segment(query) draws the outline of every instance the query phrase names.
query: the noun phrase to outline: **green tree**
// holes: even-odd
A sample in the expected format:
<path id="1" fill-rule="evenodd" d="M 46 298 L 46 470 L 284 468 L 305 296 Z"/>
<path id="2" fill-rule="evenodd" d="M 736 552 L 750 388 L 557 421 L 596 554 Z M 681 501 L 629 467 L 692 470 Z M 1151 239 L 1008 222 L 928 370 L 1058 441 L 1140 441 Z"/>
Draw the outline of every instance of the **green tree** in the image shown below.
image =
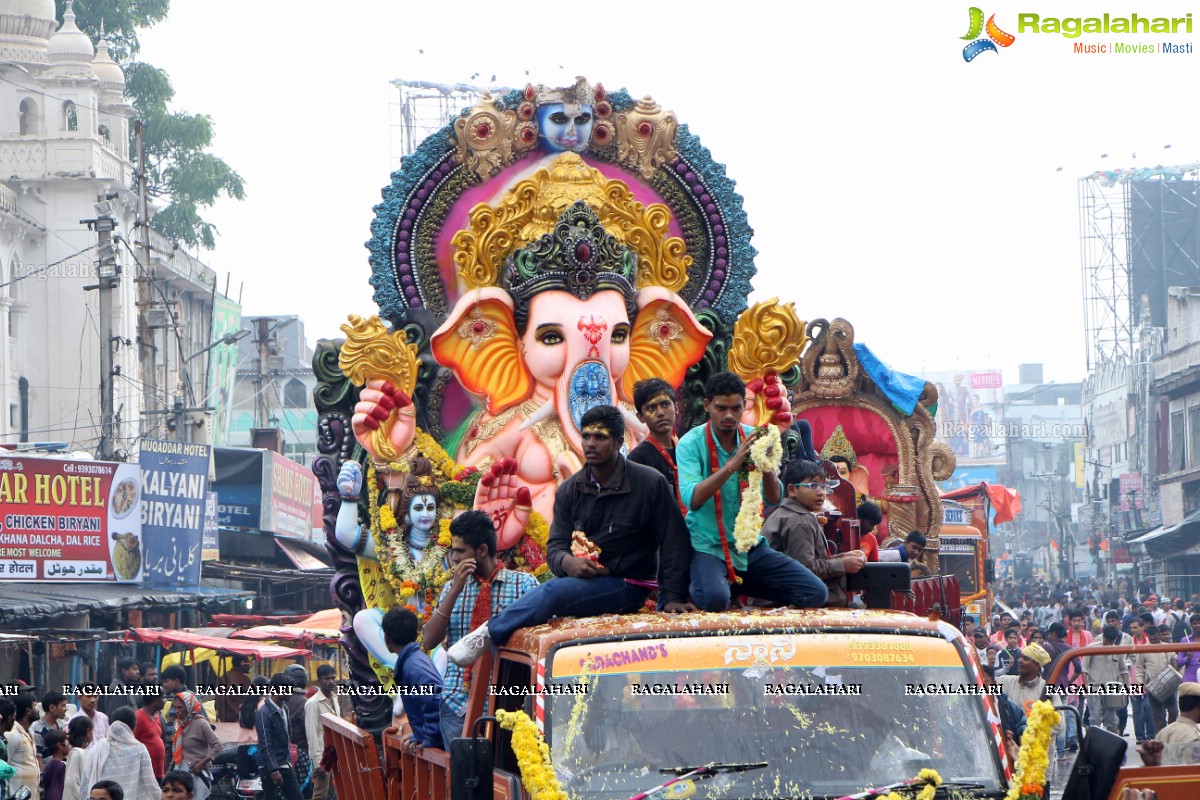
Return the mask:
<path id="1" fill-rule="evenodd" d="M 79 27 L 98 41 L 102 23 L 111 55 L 126 72 L 126 94 L 133 103 L 136 118 L 143 122 L 148 190 L 160 207 L 151 224 L 162 234 L 193 247 L 214 248 L 218 228 L 203 219 L 202 212 L 223 195 L 240 200 L 245 198 L 243 178 L 223 160 L 209 152 L 215 133 L 211 117 L 168 109 L 175 94 L 167 72 L 137 59 L 139 51 L 138 28 L 147 28 L 166 18 L 171 0 L 76 0 L 74 10 Z M 60 19 L 66 5 L 65 0 L 56 0 Z"/>

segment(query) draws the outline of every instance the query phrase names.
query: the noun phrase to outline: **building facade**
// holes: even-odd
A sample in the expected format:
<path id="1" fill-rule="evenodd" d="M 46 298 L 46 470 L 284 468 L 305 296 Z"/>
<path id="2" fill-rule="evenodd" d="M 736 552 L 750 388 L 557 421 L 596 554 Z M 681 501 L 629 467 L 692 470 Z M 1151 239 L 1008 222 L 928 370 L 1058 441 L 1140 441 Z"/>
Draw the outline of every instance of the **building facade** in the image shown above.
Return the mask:
<path id="1" fill-rule="evenodd" d="M 59 27 L 53 0 L 20 0 L 0 7 L 0 285 L 0 432 L 0 442 L 64 441 L 76 450 L 95 450 L 100 438 L 101 348 L 107 345 L 101 333 L 98 282 L 97 234 L 81 221 L 98 217 L 98 204 L 106 202 L 116 223 L 116 256 L 120 271 L 111 297 L 116 455 L 133 458 L 140 438 L 170 438 L 171 408 L 178 399 L 186 409 L 206 404 L 205 359 L 190 359 L 210 342 L 215 273 L 162 236 L 151 232 L 149 264 L 141 250 L 133 165 L 129 156 L 133 109 L 124 93 L 125 79 L 103 40 L 96 45 L 76 25 L 69 6 Z M 138 278 L 149 277 L 150 301 L 141 306 L 154 333 L 156 393 L 143 393 L 146 374 L 138 353 L 139 331 Z M 198 427 L 204 421 L 199 415 L 187 423 Z"/>
<path id="2" fill-rule="evenodd" d="M 244 317 L 241 325 L 253 334 L 241 340 L 228 439 L 229 444 L 236 447 L 263 446 L 252 442 L 253 431 L 260 429 L 277 429 L 283 441 L 281 454 L 298 463 L 310 465 L 317 454 L 317 414 L 312 396 L 317 382 L 312 367 L 313 350 L 307 343 L 303 320 L 295 315 L 278 315 L 267 317 Z"/>

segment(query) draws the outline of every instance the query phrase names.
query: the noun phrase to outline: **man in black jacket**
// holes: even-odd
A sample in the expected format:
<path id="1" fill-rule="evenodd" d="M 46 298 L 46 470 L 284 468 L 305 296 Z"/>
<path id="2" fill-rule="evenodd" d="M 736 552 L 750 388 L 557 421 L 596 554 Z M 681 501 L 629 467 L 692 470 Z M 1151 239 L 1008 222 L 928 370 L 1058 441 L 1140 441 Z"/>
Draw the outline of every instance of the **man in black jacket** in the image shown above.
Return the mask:
<path id="1" fill-rule="evenodd" d="M 285 691 L 290 693 L 294 686 L 294 680 L 279 672 L 271 680 L 272 694 L 268 695 L 256 714 L 256 727 L 258 742 L 257 758 L 265 800 L 302 800 L 302 795 L 298 779 L 290 763 L 290 723 L 286 711 L 279 703 Z"/>
<path id="2" fill-rule="evenodd" d="M 515 630 L 544 622 L 556 616 L 585 616 L 633 612 L 642 607 L 655 584 L 661 556 L 666 611 L 676 613 L 695 609 L 687 600 L 689 572 L 689 537 L 667 481 L 654 469 L 627 461 L 618 451 L 625 432 L 621 412 L 613 406 L 597 406 L 584 413 L 581 423 L 585 467 L 558 486 L 546 559 L 556 578 L 526 594 L 483 625 L 458 641 L 447 653 L 449 660 L 461 666 L 472 664 L 493 641 L 503 644 Z M 571 545 L 580 534 L 601 550 L 597 559 L 574 555 Z"/>

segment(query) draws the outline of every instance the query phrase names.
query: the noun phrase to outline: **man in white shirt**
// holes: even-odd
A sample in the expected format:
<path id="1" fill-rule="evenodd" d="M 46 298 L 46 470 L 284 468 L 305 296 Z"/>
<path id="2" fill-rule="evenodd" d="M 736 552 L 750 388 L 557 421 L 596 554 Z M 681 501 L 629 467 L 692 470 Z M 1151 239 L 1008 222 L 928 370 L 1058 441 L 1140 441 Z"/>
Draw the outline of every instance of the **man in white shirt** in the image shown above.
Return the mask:
<path id="1" fill-rule="evenodd" d="M 6 735 L 10 765 L 15 771 L 15 775 L 8 781 L 8 795 L 13 795 L 23 786 L 28 787 L 34 798 L 38 797 L 40 789 L 39 785 L 41 766 L 35 741 L 29 730 L 37 718 L 36 703 L 32 695 L 28 693 L 21 693 L 14 700 L 16 711 L 16 718 L 12 728 Z"/>
<path id="2" fill-rule="evenodd" d="M 304 717 L 309 753 L 313 769 L 313 800 L 336 800 L 336 796 L 328 773 L 320 767 L 324 750 L 324 739 L 321 722 L 321 713 L 328 713 L 350 721 L 352 716 L 347 698 L 337 693 L 335 684 L 336 672 L 332 666 L 324 664 L 317 668 L 318 691 L 306 700 L 304 707 Z"/>
<path id="3" fill-rule="evenodd" d="M 94 744 L 107 736 L 109 725 L 108 716 L 103 712 L 98 710 L 99 695 L 79 695 L 79 709 L 67 719 L 68 724 L 73 717 L 86 716 L 93 724 L 93 731 L 92 744 L 86 749 L 90 749 Z"/>

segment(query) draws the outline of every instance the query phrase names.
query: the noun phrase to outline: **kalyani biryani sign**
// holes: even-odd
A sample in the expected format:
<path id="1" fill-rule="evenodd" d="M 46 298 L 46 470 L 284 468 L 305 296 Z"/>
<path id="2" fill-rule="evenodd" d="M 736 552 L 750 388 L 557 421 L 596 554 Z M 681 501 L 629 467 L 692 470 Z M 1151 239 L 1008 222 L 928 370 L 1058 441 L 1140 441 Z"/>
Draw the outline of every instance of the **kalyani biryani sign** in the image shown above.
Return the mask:
<path id="1" fill-rule="evenodd" d="M 140 514 L 140 478 L 137 464 L 61 460 L 23 456 L 1 456 L 0 461 L 0 581 L 83 581 L 139 583 L 144 572 Z"/>

